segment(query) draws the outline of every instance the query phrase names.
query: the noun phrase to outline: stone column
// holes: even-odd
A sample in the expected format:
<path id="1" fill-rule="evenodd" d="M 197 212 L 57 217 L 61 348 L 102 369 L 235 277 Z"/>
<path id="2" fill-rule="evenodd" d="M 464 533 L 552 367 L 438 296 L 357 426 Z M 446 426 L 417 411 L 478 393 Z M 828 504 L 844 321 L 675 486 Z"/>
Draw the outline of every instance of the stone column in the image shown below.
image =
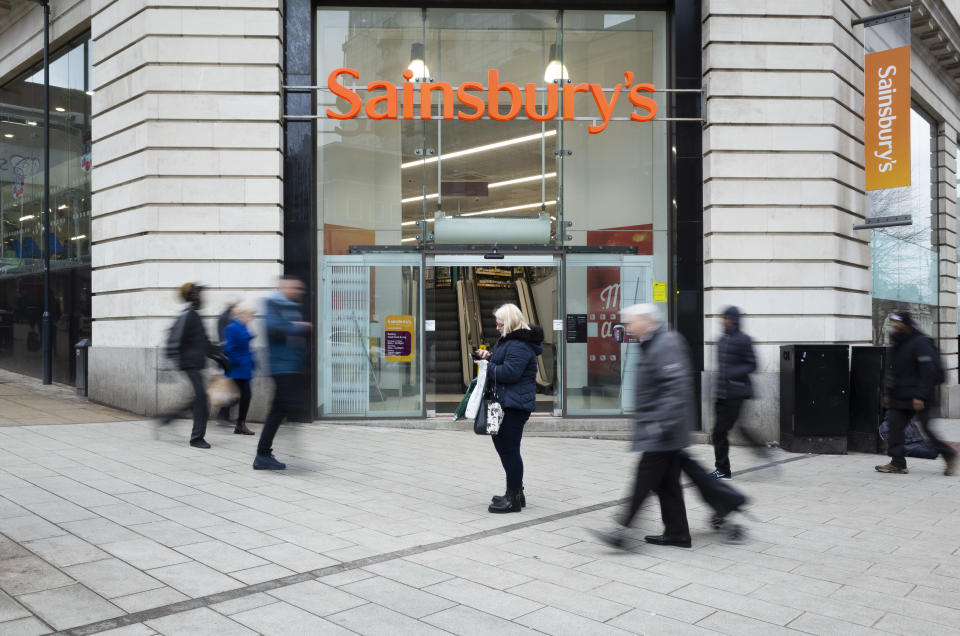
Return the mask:
<path id="1" fill-rule="evenodd" d="M 229 299 L 260 300 L 282 269 L 282 135 L 280 103 L 282 39 L 280 0 L 197 1 L 191 6 L 153 0 L 94 0 L 92 20 L 93 152 L 92 286 L 93 344 L 90 361 L 91 399 L 149 415 L 181 398 L 182 386 L 163 381 L 178 374 L 157 372 L 166 365 L 157 349 L 181 303 L 175 290 L 185 281 L 200 281 L 208 286 L 204 315 L 211 338 L 215 338 L 215 317 Z"/>

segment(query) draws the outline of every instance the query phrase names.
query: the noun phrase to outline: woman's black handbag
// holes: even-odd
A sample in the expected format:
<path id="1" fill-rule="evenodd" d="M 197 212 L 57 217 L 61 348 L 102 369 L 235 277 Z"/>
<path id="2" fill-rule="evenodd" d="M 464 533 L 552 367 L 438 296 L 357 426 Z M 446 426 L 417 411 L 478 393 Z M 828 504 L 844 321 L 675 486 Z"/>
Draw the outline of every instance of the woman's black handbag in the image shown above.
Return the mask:
<path id="1" fill-rule="evenodd" d="M 503 410 L 498 397 L 496 389 L 496 383 L 494 379 L 493 386 L 488 386 L 482 399 L 474 423 L 474 432 L 479 435 L 496 435 L 503 419 Z"/>

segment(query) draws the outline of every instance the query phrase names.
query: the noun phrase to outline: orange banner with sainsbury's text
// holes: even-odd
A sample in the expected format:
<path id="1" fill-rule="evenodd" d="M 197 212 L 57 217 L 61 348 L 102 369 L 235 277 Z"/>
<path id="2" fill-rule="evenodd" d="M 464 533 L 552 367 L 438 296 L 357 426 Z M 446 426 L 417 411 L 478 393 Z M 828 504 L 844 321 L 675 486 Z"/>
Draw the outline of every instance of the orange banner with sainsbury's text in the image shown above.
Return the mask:
<path id="1" fill-rule="evenodd" d="M 865 55 L 865 145 L 866 191 L 902 187 L 911 185 L 910 150 L 910 45 Z"/>

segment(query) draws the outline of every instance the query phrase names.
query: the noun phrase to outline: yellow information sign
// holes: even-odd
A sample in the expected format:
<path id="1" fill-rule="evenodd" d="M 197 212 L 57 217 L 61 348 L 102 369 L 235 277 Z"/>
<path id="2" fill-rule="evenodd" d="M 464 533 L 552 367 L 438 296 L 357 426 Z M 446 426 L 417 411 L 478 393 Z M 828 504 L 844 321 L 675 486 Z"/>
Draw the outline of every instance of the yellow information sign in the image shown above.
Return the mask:
<path id="1" fill-rule="evenodd" d="M 653 303 L 664 303 L 668 301 L 667 292 L 667 282 L 653 282 Z"/>
<path id="2" fill-rule="evenodd" d="M 414 358 L 414 343 L 415 325 L 413 317 L 408 315 L 394 315 L 385 317 L 384 359 L 389 362 L 411 362 Z"/>

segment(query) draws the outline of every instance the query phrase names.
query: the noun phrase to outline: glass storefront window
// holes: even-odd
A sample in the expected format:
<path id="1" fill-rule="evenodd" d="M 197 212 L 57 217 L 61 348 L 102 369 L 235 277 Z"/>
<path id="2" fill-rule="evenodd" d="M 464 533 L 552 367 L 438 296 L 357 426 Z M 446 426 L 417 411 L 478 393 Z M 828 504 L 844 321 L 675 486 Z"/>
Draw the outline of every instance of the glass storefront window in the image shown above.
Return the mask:
<path id="1" fill-rule="evenodd" d="M 496 342 L 491 312 L 503 302 L 517 303 L 527 320 L 545 330 L 545 346 L 536 373 L 538 413 L 621 414 L 630 399 L 613 386 L 626 374 L 624 343 L 614 340 L 621 307 L 636 302 L 667 302 L 669 235 L 669 129 L 663 121 L 631 121 L 631 115 L 647 113 L 632 103 L 629 90 L 638 83 L 663 87 L 667 80 L 666 12 L 634 12 L 320 7 L 317 11 L 317 140 L 318 260 L 321 285 L 321 348 L 353 351 L 353 362 L 333 368 L 321 351 L 319 372 L 321 413 L 332 416 L 395 415 L 453 411 L 473 372 L 471 348 Z M 422 381 L 415 385 L 412 367 L 402 372 L 398 393 L 414 399 L 392 400 L 366 361 L 380 356 L 373 336 L 384 319 L 383 311 L 415 316 L 424 337 L 417 339 Z M 397 271 L 350 265 L 406 249 L 403 258 L 422 263 L 418 281 Z M 328 118 L 327 111 L 347 113 L 354 102 L 328 89 L 328 76 L 336 69 L 355 69 L 359 77 L 341 74 L 336 81 L 360 95 L 362 105 L 353 119 Z M 350 317 L 361 325 L 352 341 L 368 347 L 340 346 L 348 330 L 338 324 L 336 303 L 348 297 Z M 461 99 L 460 89 L 468 86 L 485 110 L 482 117 L 463 120 L 456 115 L 480 110 Z M 582 315 L 588 326 L 573 342 L 562 325 Z M 488 261 L 472 250 L 493 244 L 508 252 Z M 646 93 L 664 117 L 668 107 L 662 93 Z M 400 119 L 385 118 L 393 90 Z M 363 288 L 379 309 L 364 306 L 356 293 Z M 397 305 L 415 289 L 417 309 Z M 336 394 L 348 385 L 353 399 L 338 402 Z M 402 119 L 407 94 L 414 117 Z M 519 92 L 494 89 L 509 81 Z"/>
<path id="2" fill-rule="evenodd" d="M 40 375 L 41 362 L 40 324 L 43 305 L 43 246 L 49 246 L 51 265 L 51 311 L 54 381 L 72 383 L 74 346 L 80 339 L 90 337 L 90 233 L 92 145 L 89 41 L 82 41 L 50 56 L 50 238 L 44 240 L 42 222 L 44 170 L 43 151 L 43 71 L 39 64 L 22 76 L 0 87 L 0 264 L 0 366 L 22 373 Z"/>
<path id="3" fill-rule="evenodd" d="M 873 289 L 872 293 L 874 342 L 885 345 L 887 319 L 889 314 L 899 309 L 911 311 L 925 332 L 935 335 L 938 298 L 938 252 L 933 233 L 935 229 L 935 203 L 936 127 L 924 114 L 914 108 L 911 112 L 911 185 L 907 187 L 868 192 L 869 204 L 875 215 L 884 216 L 911 214 L 912 225 L 873 230 L 871 240 Z"/>

